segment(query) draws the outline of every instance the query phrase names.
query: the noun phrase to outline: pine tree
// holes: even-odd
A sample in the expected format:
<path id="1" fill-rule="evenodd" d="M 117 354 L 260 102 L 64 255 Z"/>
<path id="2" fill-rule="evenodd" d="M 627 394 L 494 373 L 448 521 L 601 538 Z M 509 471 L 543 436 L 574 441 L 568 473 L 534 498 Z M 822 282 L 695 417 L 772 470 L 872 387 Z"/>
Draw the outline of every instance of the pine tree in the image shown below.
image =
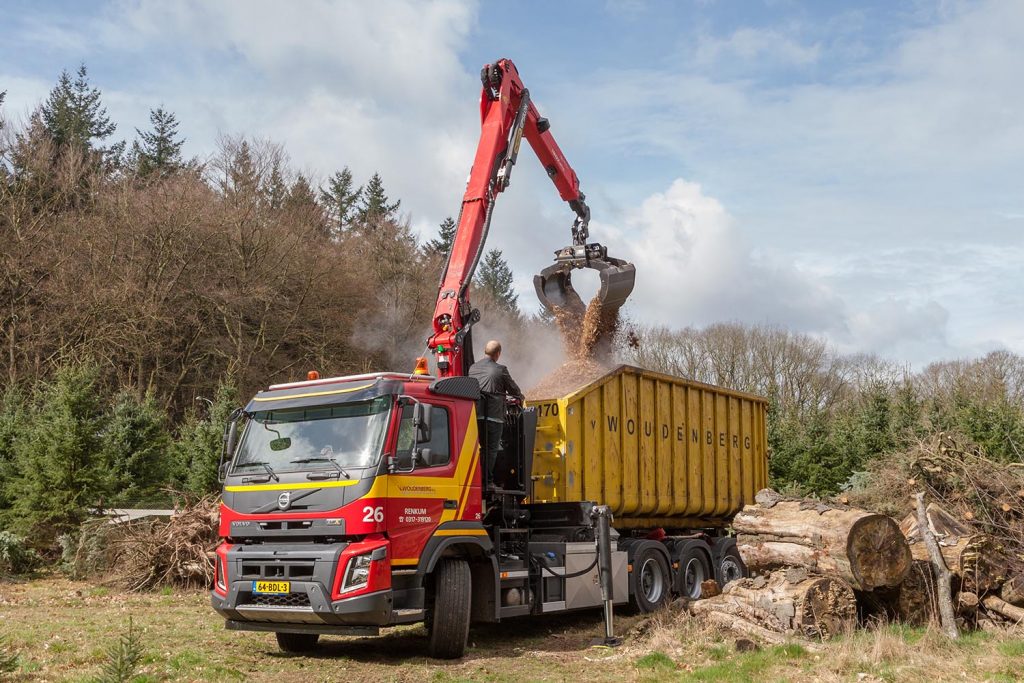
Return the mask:
<path id="1" fill-rule="evenodd" d="M 167 177 L 183 166 L 180 150 L 185 140 L 179 137 L 177 130 L 179 124 L 174 114 L 159 107 L 150 111 L 150 121 L 153 129 L 145 132 L 135 128 L 140 139 L 133 143 L 132 150 L 137 175 L 144 178 L 155 173 L 160 177 Z"/>
<path id="2" fill-rule="evenodd" d="M 320 189 L 320 200 L 327 210 L 332 223 L 331 229 L 333 234 L 340 234 L 349 228 L 356 214 L 363 191 L 363 187 L 354 187 L 353 175 L 347 166 L 335 173 L 328 181 L 326 187 Z"/>
<path id="3" fill-rule="evenodd" d="M 449 216 L 443 220 L 439 227 L 439 236 L 429 241 L 426 246 L 427 252 L 446 257 L 451 250 L 457 230 L 457 225 L 452 217 Z"/>
<path id="4" fill-rule="evenodd" d="M 365 227 L 379 221 L 393 221 L 397 216 L 397 211 L 401 203 L 399 199 L 392 203 L 386 194 L 380 174 L 375 172 L 363 190 L 357 214 L 359 222 Z"/>
<path id="5" fill-rule="evenodd" d="M 16 384 L 9 384 L 0 398 L 0 509 L 5 509 L 10 506 L 6 496 L 6 486 L 16 473 L 15 467 L 16 445 L 17 439 L 27 430 L 29 417 L 28 404 L 25 396 Z"/>
<path id="6" fill-rule="evenodd" d="M 497 303 L 500 308 L 518 317 L 520 313 L 517 302 L 518 296 L 514 293 L 513 284 L 514 278 L 511 268 L 503 257 L 502 250 L 492 249 L 486 253 L 477 276 L 477 286 Z"/>
<path id="7" fill-rule="evenodd" d="M 313 190 L 305 176 L 300 172 L 289 190 L 283 206 L 290 208 L 309 208 L 317 206 L 317 200 Z"/>
<path id="8" fill-rule="evenodd" d="M 131 392 L 123 391 L 114 399 L 101 440 L 101 459 L 105 481 L 104 485 L 110 505 L 150 503 L 160 497 L 159 488 L 167 483 L 171 439 L 166 427 L 166 414 L 161 410 L 153 396 L 148 395 L 141 401 Z"/>
<path id="9" fill-rule="evenodd" d="M 268 178 L 265 182 L 262 191 L 268 206 L 272 209 L 279 209 L 283 207 L 288 196 L 289 190 L 283 174 L 280 161 L 276 159 L 272 162 L 270 174 Z"/>
<path id="10" fill-rule="evenodd" d="M 203 417 L 194 411 L 190 413 L 181 429 L 178 440 L 175 445 L 177 468 L 176 483 L 189 493 L 200 495 L 216 492 L 219 488 L 218 469 L 222 451 L 224 429 L 231 413 L 237 406 L 237 391 L 225 382 L 221 382 L 218 386 L 212 405 Z"/>
<path id="11" fill-rule="evenodd" d="M 98 153 L 101 161 L 111 161 L 119 158 L 124 148 L 123 141 L 105 149 L 96 144 L 115 133 L 116 126 L 110 119 L 101 102 L 101 92 L 89 85 L 86 66 L 81 64 L 74 79 L 66 70 L 62 71 L 57 83 L 40 109 L 41 119 L 59 154 L 69 149 L 85 154 L 92 152 Z"/>
<path id="12" fill-rule="evenodd" d="M 27 533 L 41 546 L 48 545 L 59 533 L 72 530 L 84 519 L 88 508 L 99 503 L 103 493 L 103 479 L 97 458 L 104 426 L 104 416 L 98 391 L 98 372 L 94 366 L 63 367 L 52 383 L 43 387 L 38 407 L 34 410 L 27 427 L 15 445 L 15 473 L 5 488 L 12 505 L 6 514 L 15 529 Z"/>
<path id="13" fill-rule="evenodd" d="M 259 180 L 251 149 L 247 141 L 243 140 L 234 151 L 220 184 L 222 192 L 228 197 L 233 199 L 249 197 L 260 190 L 259 185 Z"/>
<path id="14" fill-rule="evenodd" d="M 128 629 L 118 637 L 117 641 L 106 648 L 105 653 L 106 657 L 101 669 L 101 673 L 98 679 L 98 683 L 129 683 L 138 677 L 144 651 L 139 632 L 134 626 L 132 618 L 129 617 Z"/>

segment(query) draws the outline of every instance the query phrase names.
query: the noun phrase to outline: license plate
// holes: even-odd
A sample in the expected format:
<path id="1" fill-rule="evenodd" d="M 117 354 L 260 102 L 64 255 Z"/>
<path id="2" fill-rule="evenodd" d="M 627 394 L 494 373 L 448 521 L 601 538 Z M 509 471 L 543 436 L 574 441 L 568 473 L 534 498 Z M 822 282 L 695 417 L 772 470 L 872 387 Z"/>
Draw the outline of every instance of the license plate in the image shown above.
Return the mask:
<path id="1" fill-rule="evenodd" d="M 269 594 L 286 594 L 290 592 L 290 582 L 286 581 L 252 581 L 252 593 Z"/>

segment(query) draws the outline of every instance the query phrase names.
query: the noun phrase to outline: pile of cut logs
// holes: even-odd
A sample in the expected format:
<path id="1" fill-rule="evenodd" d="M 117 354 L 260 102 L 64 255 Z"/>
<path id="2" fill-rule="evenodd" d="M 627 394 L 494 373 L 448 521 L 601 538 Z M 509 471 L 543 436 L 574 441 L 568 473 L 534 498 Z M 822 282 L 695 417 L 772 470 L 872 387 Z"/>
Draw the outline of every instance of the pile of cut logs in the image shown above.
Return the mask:
<path id="1" fill-rule="evenodd" d="M 1009 557 L 992 537 L 977 533 L 933 504 L 907 516 L 900 525 L 892 518 L 841 504 L 785 498 L 765 488 L 733 520 L 738 549 L 752 577 L 728 583 L 718 595 L 691 604 L 690 609 L 713 622 L 770 641 L 793 635 L 822 639 L 854 629 L 859 622 L 879 616 L 920 625 L 935 620 L 954 636 L 958 628 L 996 628 L 1024 623 L 1024 564 Z M 927 547 L 933 539 L 939 546 L 933 558 Z M 921 518 L 927 519 L 927 529 L 922 533 Z"/>

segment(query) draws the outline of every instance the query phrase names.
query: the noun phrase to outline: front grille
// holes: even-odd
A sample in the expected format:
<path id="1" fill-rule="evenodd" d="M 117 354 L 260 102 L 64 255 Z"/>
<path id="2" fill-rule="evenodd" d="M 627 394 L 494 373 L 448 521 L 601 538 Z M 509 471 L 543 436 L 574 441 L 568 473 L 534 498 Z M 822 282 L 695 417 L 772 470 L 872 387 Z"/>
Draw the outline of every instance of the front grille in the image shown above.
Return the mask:
<path id="1" fill-rule="evenodd" d="M 246 604 L 255 606 L 276 607 L 310 607 L 311 605 L 308 594 L 304 593 L 290 593 L 281 595 L 250 594 Z"/>
<path id="2" fill-rule="evenodd" d="M 307 563 L 273 563 L 245 562 L 241 564 L 241 570 L 240 579 L 311 579 L 314 575 L 315 564 L 311 561 Z"/>

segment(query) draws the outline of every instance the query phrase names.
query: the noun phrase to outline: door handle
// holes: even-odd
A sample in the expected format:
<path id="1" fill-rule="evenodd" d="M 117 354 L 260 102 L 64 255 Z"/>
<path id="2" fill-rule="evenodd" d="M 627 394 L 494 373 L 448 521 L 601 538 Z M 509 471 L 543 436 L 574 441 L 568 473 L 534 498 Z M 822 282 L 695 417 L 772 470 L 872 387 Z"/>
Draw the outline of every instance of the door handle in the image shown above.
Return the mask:
<path id="1" fill-rule="evenodd" d="M 445 499 L 443 506 L 444 509 L 457 509 L 458 505 L 458 501 L 451 499 Z"/>

